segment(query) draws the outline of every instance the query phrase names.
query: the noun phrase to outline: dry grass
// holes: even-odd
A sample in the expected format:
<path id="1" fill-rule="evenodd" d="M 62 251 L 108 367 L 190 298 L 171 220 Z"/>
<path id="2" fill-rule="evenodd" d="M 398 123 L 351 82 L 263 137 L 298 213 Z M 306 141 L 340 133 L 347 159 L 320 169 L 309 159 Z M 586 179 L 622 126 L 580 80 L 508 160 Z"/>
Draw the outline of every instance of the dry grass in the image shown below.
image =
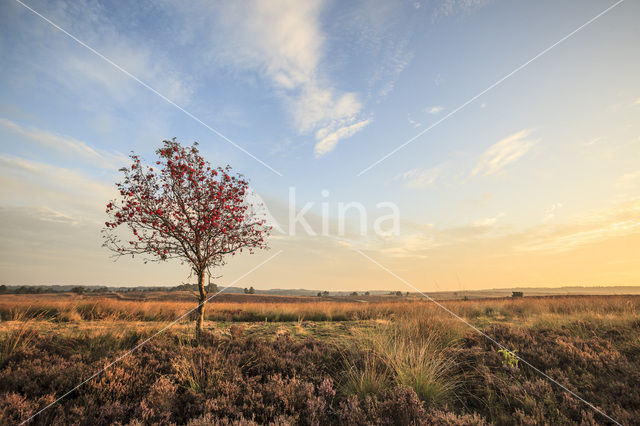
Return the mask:
<path id="1" fill-rule="evenodd" d="M 453 399 L 460 380 L 457 371 L 457 361 L 454 354 L 466 330 L 457 320 L 436 315 L 437 312 L 414 306 L 397 315 L 394 321 L 378 323 L 373 329 L 359 330 L 353 343 L 358 347 L 365 348 L 365 356 L 357 362 L 346 359 L 343 388 L 346 393 L 356 395 L 361 399 L 368 395 L 379 395 L 393 385 L 404 385 L 414 390 L 420 400 L 430 407 L 442 406 Z"/>
<path id="2" fill-rule="evenodd" d="M 8 358 L 17 350 L 24 347 L 28 347 L 33 339 L 36 337 L 37 333 L 34 327 L 36 318 L 29 318 L 23 313 L 16 313 L 15 316 L 16 326 L 9 329 L 6 333 L 0 334 L 0 364 L 4 362 L 4 360 Z"/>
<path id="3" fill-rule="evenodd" d="M 573 321 L 597 321 L 611 325 L 637 319 L 640 308 L 640 296 L 569 296 L 514 299 L 491 299 L 467 301 L 446 301 L 442 303 L 454 312 L 481 325 L 494 322 L 506 322 L 529 325 L 545 325 L 556 326 L 569 318 Z M 206 319 L 211 321 L 272 322 L 331 321 L 353 321 L 377 319 L 391 319 L 408 312 L 417 317 L 449 316 L 438 307 L 427 300 L 397 301 L 385 301 L 365 303 L 350 301 L 319 301 L 287 303 L 272 302 L 230 302 L 218 303 L 214 301 L 207 304 Z M 194 307 L 196 302 L 144 300 L 135 301 L 96 297 L 35 295 L 1 295 L 0 300 L 0 318 L 5 321 L 37 317 L 43 320 L 62 322 L 95 321 L 171 321 Z"/>

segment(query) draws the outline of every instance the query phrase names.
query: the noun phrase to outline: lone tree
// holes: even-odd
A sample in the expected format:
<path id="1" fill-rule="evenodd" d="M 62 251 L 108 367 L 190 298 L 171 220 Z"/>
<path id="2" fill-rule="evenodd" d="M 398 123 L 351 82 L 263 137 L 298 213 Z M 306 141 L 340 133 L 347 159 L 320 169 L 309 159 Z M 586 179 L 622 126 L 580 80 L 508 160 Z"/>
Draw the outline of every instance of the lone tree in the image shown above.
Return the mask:
<path id="1" fill-rule="evenodd" d="M 123 181 L 116 184 L 120 194 L 119 198 L 108 203 L 106 209 L 109 218 L 103 230 L 104 246 L 115 252 L 116 256 L 129 255 L 143 255 L 145 261 L 164 261 L 178 259 L 190 265 L 198 281 L 199 299 L 196 321 L 196 337 L 201 340 L 207 291 L 205 284 L 205 272 L 211 274 L 211 268 L 222 266 L 228 256 L 245 250 L 253 254 L 254 249 L 267 249 L 265 241 L 271 228 L 265 225 L 265 219 L 256 214 L 248 199 L 248 182 L 240 175 L 232 175 L 231 166 L 215 168 L 202 158 L 195 143 L 189 147 L 183 147 L 175 139 L 163 141 L 163 146 L 155 152 L 160 156 L 154 167 L 143 165 L 139 156 L 131 154 L 131 167 L 119 169 L 124 175 Z"/>

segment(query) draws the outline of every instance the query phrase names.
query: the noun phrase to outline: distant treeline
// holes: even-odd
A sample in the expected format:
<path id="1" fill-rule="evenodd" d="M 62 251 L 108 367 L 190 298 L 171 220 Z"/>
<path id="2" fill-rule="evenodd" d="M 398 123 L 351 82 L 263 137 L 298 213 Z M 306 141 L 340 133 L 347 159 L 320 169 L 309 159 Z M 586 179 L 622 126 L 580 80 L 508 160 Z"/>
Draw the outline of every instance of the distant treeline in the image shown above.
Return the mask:
<path id="1" fill-rule="evenodd" d="M 32 294 L 55 293 L 73 292 L 78 294 L 87 293 L 127 292 L 146 292 L 169 291 L 198 291 L 198 284 L 182 284 L 174 287 L 118 287 L 96 286 L 59 286 L 55 285 L 49 286 L 14 286 L 0 285 L 0 294 Z M 211 291 L 217 291 L 217 286 L 214 284 L 210 284 L 208 290 Z"/>
<path id="2" fill-rule="evenodd" d="M 29 286 L 25 285 L 19 286 L 14 286 L 0 285 L 0 294 L 34 294 L 57 293 L 65 293 L 72 292 L 78 294 L 89 294 L 119 292 L 117 293 L 143 292 L 198 291 L 198 284 L 183 284 L 173 287 L 150 287 L 146 286 L 132 287 L 87 286 L 69 286 L 59 285 Z M 222 290 L 226 293 L 263 294 L 295 294 L 299 292 L 294 290 L 289 292 L 280 290 L 256 291 L 252 285 L 248 288 L 227 287 Z M 327 291 L 321 291 L 314 295 L 314 290 L 308 290 L 303 292 L 309 296 L 326 297 L 331 295 L 340 296 L 369 296 L 372 292 L 339 292 L 330 293 Z M 405 296 L 409 296 L 410 292 L 393 291 L 387 292 L 383 291 L 373 292 L 380 295 Z M 207 293 L 218 292 L 219 288 L 216 284 L 212 283 L 207 286 Z"/>

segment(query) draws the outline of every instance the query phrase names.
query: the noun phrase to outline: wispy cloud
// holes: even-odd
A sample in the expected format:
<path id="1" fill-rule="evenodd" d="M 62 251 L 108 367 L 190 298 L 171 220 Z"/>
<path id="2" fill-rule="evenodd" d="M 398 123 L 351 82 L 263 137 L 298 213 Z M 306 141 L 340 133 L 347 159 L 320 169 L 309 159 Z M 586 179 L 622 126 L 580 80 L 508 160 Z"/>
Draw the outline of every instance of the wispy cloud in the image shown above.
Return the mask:
<path id="1" fill-rule="evenodd" d="M 550 221 L 554 218 L 557 211 L 558 210 L 562 207 L 562 203 L 555 203 L 549 207 L 545 212 L 544 219 L 543 217 L 544 222 L 546 222 Z"/>
<path id="2" fill-rule="evenodd" d="M 116 196 L 117 192 L 114 186 L 105 184 L 92 178 L 86 174 L 66 168 L 53 166 L 42 162 L 28 160 L 20 157 L 0 153 L 0 198 L 4 205 L 31 207 L 45 206 L 70 217 L 94 220 L 98 223 L 103 214 L 103 207 L 106 201 Z"/>
<path id="3" fill-rule="evenodd" d="M 496 215 L 497 216 L 479 219 L 473 222 L 473 226 L 475 227 L 482 228 L 486 228 L 494 226 L 500 218 L 504 217 L 506 215 L 502 212 L 501 212 Z"/>
<path id="4" fill-rule="evenodd" d="M 58 135 L 45 131 L 33 128 L 27 128 L 13 121 L 0 117 L 0 126 L 20 136 L 47 148 L 80 157 L 88 161 L 95 166 L 108 169 L 116 169 L 127 163 L 128 159 L 126 156 L 120 153 L 111 153 L 95 149 L 83 142 L 67 136 Z"/>
<path id="5" fill-rule="evenodd" d="M 594 243 L 617 237 L 640 233 L 640 222 L 636 219 L 627 220 L 601 224 L 592 228 L 570 233 L 557 235 L 547 238 L 529 242 L 517 248 L 528 251 L 543 251 L 551 254 L 571 250 L 583 245 Z"/>
<path id="6" fill-rule="evenodd" d="M 283 101 L 295 128 L 301 133 L 317 132 L 315 150 L 316 156 L 323 155 L 335 148 L 339 140 L 352 135 L 364 126 L 353 124 L 367 122 L 361 115 L 363 107 L 358 95 L 354 92 L 339 90 L 321 65 L 326 53 L 326 39 L 320 19 L 324 4 L 320 1 L 277 0 L 273 1 L 255 0 L 241 3 L 227 2 L 205 7 L 197 4 L 189 6 L 190 10 L 203 24 L 202 33 L 209 37 L 212 44 L 213 56 L 238 69 L 256 72 L 270 83 Z M 217 27 L 216 34 L 225 34 L 223 38 L 209 35 L 212 22 Z M 202 21 L 202 15 L 207 16 L 206 20 Z"/>
<path id="7" fill-rule="evenodd" d="M 337 129 L 332 131 L 327 128 L 319 130 L 316 134 L 316 138 L 318 141 L 315 146 L 315 153 L 316 157 L 321 156 L 334 149 L 337 143 L 342 139 L 350 137 L 361 130 L 366 126 L 372 122 L 372 119 L 366 119 L 352 124 L 343 126 Z"/>
<path id="8" fill-rule="evenodd" d="M 436 240 L 434 236 L 426 233 L 414 233 L 395 238 L 393 242 L 387 243 L 379 250 L 381 254 L 392 257 L 403 258 L 424 258 L 428 257 L 428 252 L 436 248 L 440 245 Z"/>
<path id="9" fill-rule="evenodd" d="M 492 254 L 503 256 L 520 253 L 537 254 L 543 256 L 572 251 L 586 245 L 605 244 L 612 239 L 640 235 L 640 198 L 625 203 L 612 206 L 602 210 L 583 213 L 569 222 L 562 224 L 541 223 L 525 230 L 515 230 L 508 226 L 498 226 L 499 219 L 506 215 L 502 212 L 494 216 L 476 220 L 466 225 L 451 227 L 440 227 L 430 224 L 405 223 L 403 230 L 414 229 L 418 232 L 409 233 L 383 240 L 361 242 L 365 248 L 395 257 L 441 257 L 448 247 L 463 247 L 467 250 L 478 250 L 478 255 L 485 255 L 486 247 L 491 246 L 496 251 Z"/>
<path id="10" fill-rule="evenodd" d="M 440 106 L 434 106 L 430 108 L 426 108 L 425 111 L 426 112 L 433 115 L 437 114 L 444 110 L 444 107 Z"/>
<path id="11" fill-rule="evenodd" d="M 633 187 L 637 184 L 640 185 L 640 170 L 634 172 L 626 173 L 619 178 L 616 184 L 616 186 L 620 188 L 624 188 L 628 189 Z"/>
<path id="12" fill-rule="evenodd" d="M 472 176 L 479 175 L 492 175 L 501 172 L 505 167 L 519 159 L 523 156 L 535 145 L 539 142 L 539 139 L 535 140 L 525 139 L 533 132 L 529 128 L 515 133 L 501 140 L 492 146 L 482 155 L 480 160 L 471 174 Z"/>
<path id="13" fill-rule="evenodd" d="M 45 16 L 126 70 L 174 101 L 183 104 L 188 103 L 193 93 L 189 80 L 177 69 L 176 62 L 167 57 L 165 51 L 154 46 L 151 41 L 133 38 L 109 17 L 108 6 L 91 0 L 79 0 L 72 3 L 62 2 L 41 3 L 35 8 Z M 79 52 L 78 48 L 65 37 L 52 36 L 55 30 L 39 22 L 29 26 L 29 31 L 21 32 L 21 42 L 12 47 L 13 65 L 22 67 L 25 73 L 19 77 L 23 83 L 28 80 L 36 86 L 43 87 L 43 81 L 58 85 L 77 96 L 81 102 L 91 102 L 86 99 L 105 95 L 122 105 L 138 99 L 143 88 L 128 76 L 88 52 Z M 17 14 L 28 15 L 32 13 L 15 3 Z M 34 56 L 39 57 L 38 61 L 33 60 Z"/>
<path id="14" fill-rule="evenodd" d="M 433 13 L 435 18 L 450 16 L 459 13 L 469 13 L 492 2 L 492 0 L 445 0 L 440 2 L 439 6 L 435 8 Z"/>
<path id="15" fill-rule="evenodd" d="M 583 143 L 584 146 L 592 146 L 603 140 L 603 138 L 601 137 L 596 137 L 598 138 L 594 138 L 588 141 Z"/>
<path id="16" fill-rule="evenodd" d="M 422 123 L 420 122 L 418 122 L 413 119 L 412 120 L 411 114 L 408 114 L 407 118 L 409 123 L 410 124 L 414 127 L 417 128 L 422 126 Z"/>
<path id="17" fill-rule="evenodd" d="M 418 168 L 410 170 L 399 175 L 394 179 L 400 179 L 405 182 L 405 185 L 410 188 L 422 189 L 434 186 L 436 181 L 441 176 L 441 166 L 437 166 L 429 169 L 422 169 Z"/>
<path id="18" fill-rule="evenodd" d="M 640 233 L 640 200 L 636 199 L 622 204 L 617 205 L 605 210 L 586 213 L 575 219 L 569 224 L 551 228 L 539 228 L 528 233 L 527 241 L 515 247 L 519 250 L 530 251 L 540 251 L 550 253 L 556 253 L 571 250 L 584 245 L 605 241 L 609 239 Z"/>

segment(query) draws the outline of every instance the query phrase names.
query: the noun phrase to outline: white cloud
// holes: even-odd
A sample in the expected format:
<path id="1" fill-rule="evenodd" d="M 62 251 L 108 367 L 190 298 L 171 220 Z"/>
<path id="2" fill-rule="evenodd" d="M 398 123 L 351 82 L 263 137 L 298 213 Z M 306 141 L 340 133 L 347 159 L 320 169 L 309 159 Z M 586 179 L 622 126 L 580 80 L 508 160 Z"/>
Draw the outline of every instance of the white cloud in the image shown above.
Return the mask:
<path id="1" fill-rule="evenodd" d="M 0 154 L 0 198 L 4 205 L 27 207 L 39 207 L 44 206 L 61 214 L 73 218 L 90 219 L 99 223 L 104 214 L 104 207 L 107 201 L 115 197 L 117 193 L 115 186 L 105 184 L 96 180 L 85 174 L 65 168 L 57 167 L 45 163 L 33 161 L 10 155 Z"/>
<path id="2" fill-rule="evenodd" d="M 362 108 L 362 106 L 355 95 L 350 93 L 342 95 L 340 98 L 336 98 L 331 90 L 321 89 L 314 87 L 306 87 L 303 94 L 297 99 L 291 101 L 291 113 L 296 122 L 300 132 L 305 133 L 321 127 L 325 128 L 330 127 L 336 128 L 356 119 Z"/>
<path id="3" fill-rule="evenodd" d="M 545 211 L 544 221 L 547 222 L 553 219 L 555 216 L 556 211 L 562 207 L 562 203 L 556 203 L 551 206 Z"/>
<path id="4" fill-rule="evenodd" d="M 391 257 L 402 258 L 426 258 L 428 251 L 438 247 L 439 245 L 434 236 L 427 233 L 415 233 L 412 234 L 396 237 L 391 241 L 385 241 L 383 246 L 379 249 L 380 253 Z"/>
<path id="5" fill-rule="evenodd" d="M 640 199 L 635 199 L 605 210 L 583 213 L 580 217 L 576 218 L 568 225 L 551 228 L 547 225 L 538 232 L 532 231 L 527 233 L 528 241 L 515 247 L 516 249 L 526 251 L 542 251 L 552 253 L 568 251 L 584 245 L 603 241 L 614 238 L 640 233 Z"/>
<path id="6" fill-rule="evenodd" d="M 416 121 L 412 119 L 411 115 L 409 114 L 408 113 L 407 117 L 409 124 L 410 124 L 414 127 L 417 128 L 422 126 L 422 123 Z"/>
<path id="7" fill-rule="evenodd" d="M 338 62 L 345 57 L 357 58 L 358 62 L 367 61 L 370 65 L 365 68 L 369 74 L 368 78 L 364 74 L 362 81 L 366 81 L 367 90 L 363 96 L 368 100 L 378 103 L 385 97 L 392 92 L 399 77 L 413 59 L 414 53 L 411 48 L 411 40 L 417 24 L 410 19 L 417 11 L 407 3 L 390 2 L 385 0 L 366 0 L 368 1 L 326 2 L 330 9 L 339 8 L 339 13 L 330 13 L 331 19 L 323 22 L 324 26 L 331 35 L 331 49 Z M 358 73 L 359 64 L 351 70 Z"/>
<path id="8" fill-rule="evenodd" d="M 208 14 L 207 25 L 216 24 L 216 33 L 212 39 L 214 56 L 239 69 L 256 71 L 270 82 L 283 100 L 297 130 L 302 134 L 321 129 L 335 134 L 327 141 L 325 136 L 316 137 L 316 157 L 334 149 L 338 141 L 355 133 L 354 129 L 360 129 L 353 122 L 369 122 L 360 116 L 363 107 L 356 93 L 340 91 L 323 73 L 321 63 L 325 55 L 325 37 L 320 20 L 323 3 L 318 1 L 274 0 L 255 0 L 248 2 L 224 2 L 213 7 L 199 8 L 194 13 Z"/>
<path id="9" fill-rule="evenodd" d="M 444 0 L 435 8 L 434 13 L 434 17 L 444 17 L 453 15 L 459 13 L 468 13 L 473 11 L 492 2 L 492 0 Z"/>
<path id="10" fill-rule="evenodd" d="M 429 108 L 425 109 L 425 113 L 426 112 L 429 114 L 437 114 L 444 110 L 444 107 L 440 106 L 436 106 Z"/>
<path id="11" fill-rule="evenodd" d="M 593 139 L 592 139 L 588 141 L 583 144 L 585 146 L 592 146 L 599 142 L 603 139 L 602 137 L 598 137 Z"/>
<path id="12" fill-rule="evenodd" d="M 440 177 L 441 171 L 440 165 L 429 169 L 418 169 L 420 168 L 413 169 L 396 176 L 396 179 L 402 179 L 408 188 L 416 188 L 421 189 L 434 186 L 435 182 Z"/>
<path id="13" fill-rule="evenodd" d="M 518 247 L 520 250 L 535 251 L 547 251 L 552 253 L 570 250 L 582 245 L 593 243 L 617 237 L 625 236 L 640 232 L 640 221 L 631 219 L 601 225 L 593 228 L 581 231 L 554 236 L 552 238 L 540 239 Z"/>
<path id="14" fill-rule="evenodd" d="M 624 174 L 617 180 L 616 186 L 620 188 L 633 188 L 636 184 L 640 184 L 640 169 L 639 171 Z"/>
<path id="15" fill-rule="evenodd" d="M 350 137 L 372 122 L 372 119 L 366 119 L 349 125 L 343 126 L 337 129 L 327 128 L 320 129 L 316 134 L 316 138 L 318 141 L 315 146 L 315 153 L 316 157 L 321 156 L 334 149 L 337 143 L 342 139 Z"/>
<path id="16" fill-rule="evenodd" d="M 502 212 L 499 213 L 499 214 L 493 217 L 485 218 L 474 221 L 472 225 L 475 227 L 479 227 L 480 228 L 484 227 L 485 228 L 494 226 L 497 222 L 499 218 L 500 218 L 506 215 Z"/>
<path id="17" fill-rule="evenodd" d="M 5 128 L 18 135 L 31 140 L 45 147 L 68 154 L 76 155 L 86 160 L 90 161 L 92 165 L 108 169 L 116 169 L 123 166 L 128 162 L 128 158 L 122 154 L 118 153 L 110 153 L 100 150 L 95 149 L 83 142 L 67 136 L 63 136 L 32 128 L 26 128 L 10 120 L 0 117 L 0 126 Z"/>
<path id="18" fill-rule="evenodd" d="M 87 49 L 80 46 L 58 30 L 43 22 L 21 6 L 17 6 L 17 13 L 39 21 L 36 25 L 29 25 L 30 30 L 21 34 L 21 43 L 16 44 L 12 58 L 15 62 L 15 66 L 24 69 L 24 74 L 19 77 L 33 82 L 46 90 L 53 84 L 59 85 L 77 98 L 79 102 L 86 103 L 92 98 L 105 102 L 105 91 L 109 98 L 123 104 L 129 104 L 147 90 L 132 78 Z M 193 92 L 188 79 L 177 70 L 176 62 L 169 57 L 163 49 L 156 48 L 151 41 L 134 39 L 111 20 L 105 6 L 91 0 L 79 0 L 72 3 L 62 2 L 41 3 L 36 9 L 45 16 L 113 62 L 172 100 L 183 105 L 189 101 Z M 54 80 L 46 87 L 43 83 L 43 75 Z"/>
<path id="19" fill-rule="evenodd" d="M 532 132 L 532 130 L 526 129 L 515 133 L 501 140 L 489 148 L 482 156 L 476 167 L 471 174 L 473 176 L 481 174 L 484 175 L 492 175 L 500 172 L 508 165 L 514 162 L 526 154 L 540 140 L 530 140 L 526 139 Z"/>

